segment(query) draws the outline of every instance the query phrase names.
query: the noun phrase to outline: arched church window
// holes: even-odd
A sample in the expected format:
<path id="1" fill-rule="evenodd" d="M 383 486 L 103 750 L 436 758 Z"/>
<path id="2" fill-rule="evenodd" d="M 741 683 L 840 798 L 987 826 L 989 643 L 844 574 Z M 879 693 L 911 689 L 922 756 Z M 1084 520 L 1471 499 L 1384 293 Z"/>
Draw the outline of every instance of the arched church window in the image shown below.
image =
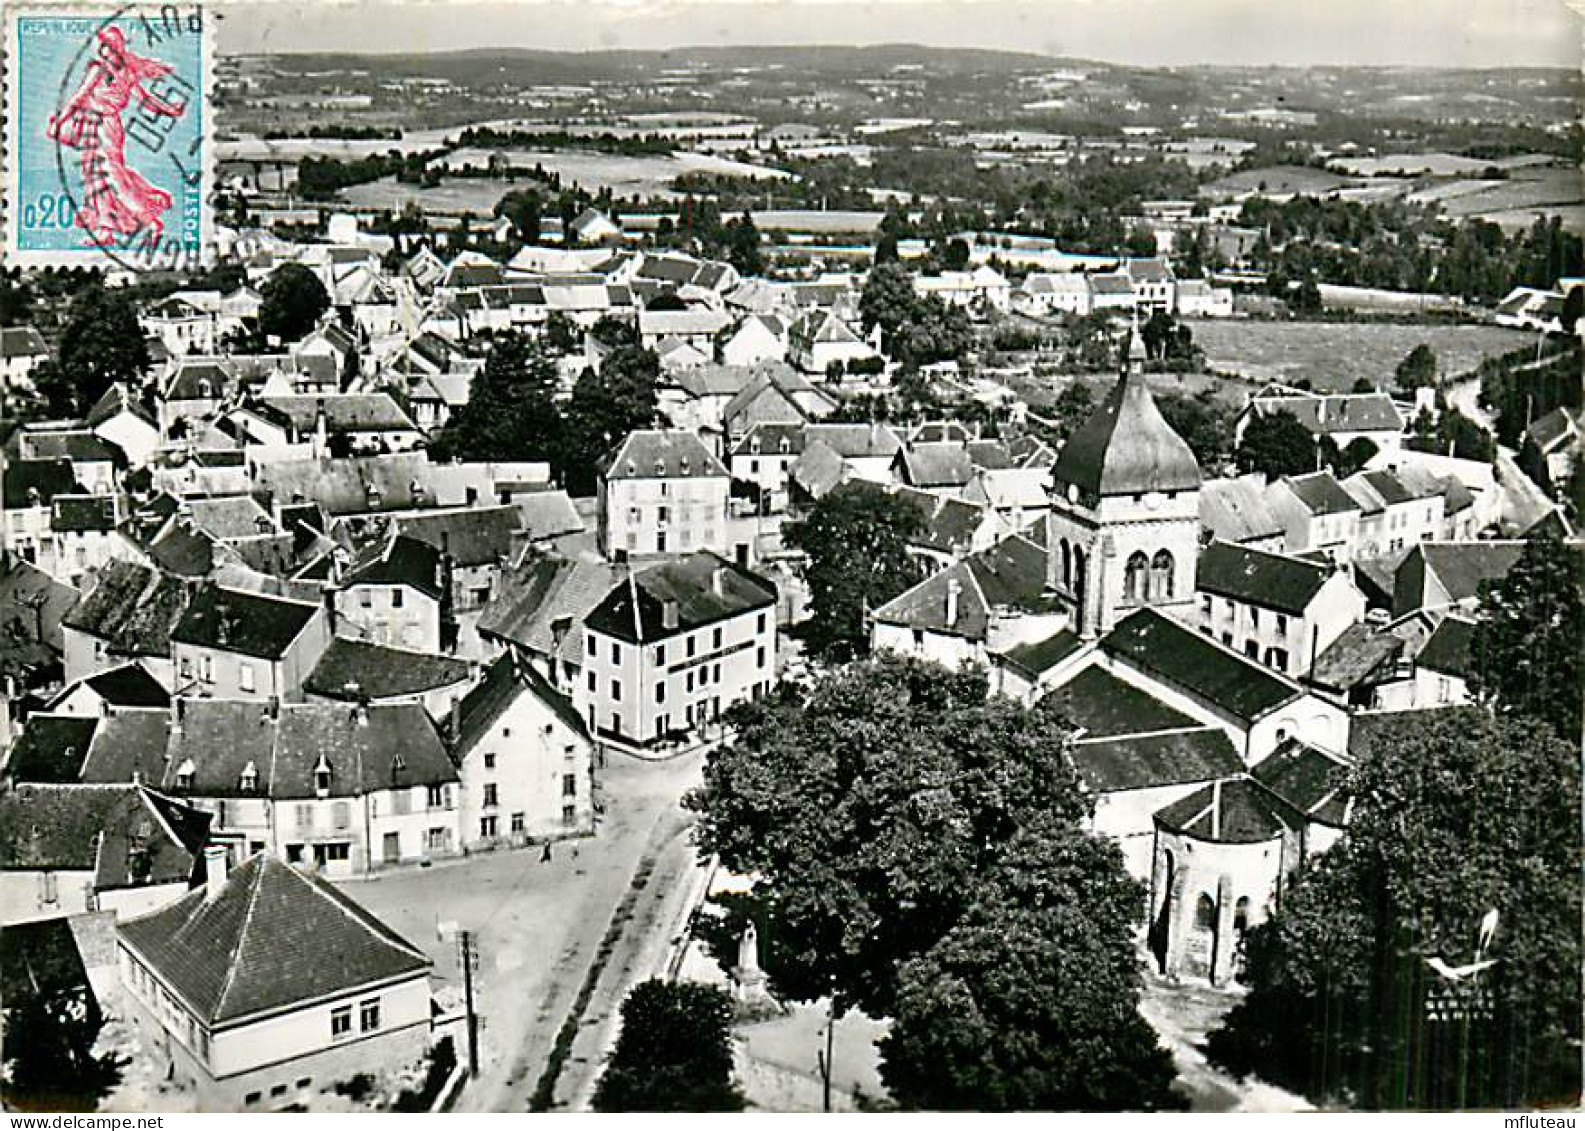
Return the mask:
<path id="1" fill-rule="evenodd" d="M 1060 544 L 1061 560 L 1061 576 L 1064 589 L 1071 591 L 1073 586 L 1072 550 L 1067 540 L 1063 539 Z"/>
<path id="2" fill-rule="evenodd" d="M 1082 610 L 1085 603 L 1085 595 L 1087 580 L 1087 563 L 1084 551 L 1075 545 L 1072 555 L 1073 580 L 1072 590 L 1076 604 Z"/>
<path id="3" fill-rule="evenodd" d="M 1143 602 L 1147 596 L 1149 562 L 1144 554 L 1137 551 L 1128 558 L 1125 567 L 1125 575 L 1124 598 L 1130 602 Z"/>
<path id="4" fill-rule="evenodd" d="M 1156 600 L 1173 598 L 1174 578 L 1173 580 L 1174 564 L 1173 556 L 1164 548 L 1156 553 L 1150 563 L 1151 579 L 1150 589 L 1152 598 Z"/>
<path id="5" fill-rule="evenodd" d="M 1217 916 L 1215 904 L 1209 895 L 1201 894 L 1196 904 L 1195 921 L 1195 929 L 1205 931 L 1211 931 L 1215 929 Z"/>

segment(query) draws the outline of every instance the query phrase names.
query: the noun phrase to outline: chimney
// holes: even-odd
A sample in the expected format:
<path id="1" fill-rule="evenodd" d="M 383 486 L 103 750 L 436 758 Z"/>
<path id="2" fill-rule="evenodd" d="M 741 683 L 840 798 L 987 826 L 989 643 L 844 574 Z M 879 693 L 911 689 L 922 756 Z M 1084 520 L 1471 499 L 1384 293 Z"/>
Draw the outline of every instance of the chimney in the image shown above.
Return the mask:
<path id="1" fill-rule="evenodd" d="M 679 607 L 675 600 L 667 599 L 662 602 L 662 616 L 663 628 L 668 631 L 674 630 L 678 627 L 679 619 Z"/>
<path id="2" fill-rule="evenodd" d="M 1222 781 L 1219 777 L 1213 783 L 1213 791 L 1210 810 L 1212 822 L 1211 835 L 1213 841 L 1220 838 L 1221 797 Z"/>
<path id="3" fill-rule="evenodd" d="M 210 901 L 217 897 L 224 888 L 228 874 L 229 858 L 228 850 L 223 845 L 208 845 L 203 852 L 205 871 L 205 900 Z"/>
<path id="4" fill-rule="evenodd" d="M 451 705 L 451 709 L 448 716 L 448 737 L 454 750 L 460 743 L 460 697 L 453 695 Z"/>
<path id="5" fill-rule="evenodd" d="M 724 585 L 725 567 L 718 564 L 712 567 L 710 578 L 712 593 L 718 598 L 724 597 Z"/>
<path id="6" fill-rule="evenodd" d="M 946 626 L 950 628 L 955 625 L 958 618 L 959 600 L 962 588 L 961 583 L 954 577 L 950 577 L 947 583 L 946 612 Z"/>
<path id="7" fill-rule="evenodd" d="M 185 718 L 185 698 L 178 697 L 175 701 L 175 708 L 171 726 L 171 732 L 173 736 L 179 736 L 183 733 Z"/>

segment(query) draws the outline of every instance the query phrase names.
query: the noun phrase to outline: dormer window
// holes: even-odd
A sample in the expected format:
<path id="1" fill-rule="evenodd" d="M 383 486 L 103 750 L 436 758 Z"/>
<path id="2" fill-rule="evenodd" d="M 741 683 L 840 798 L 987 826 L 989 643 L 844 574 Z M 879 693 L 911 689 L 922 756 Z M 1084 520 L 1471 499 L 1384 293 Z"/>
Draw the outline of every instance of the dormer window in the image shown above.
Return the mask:
<path id="1" fill-rule="evenodd" d="M 315 793 L 321 797 L 327 796 L 330 790 L 332 774 L 331 767 L 326 757 L 321 755 L 313 770 Z"/>
<path id="2" fill-rule="evenodd" d="M 177 787 L 182 790 L 189 790 L 193 788 L 197 769 L 191 759 L 187 759 L 177 768 L 176 781 Z"/>
<path id="3" fill-rule="evenodd" d="M 255 763 L 250 760 L 243 769 L 239 778 L 239 789 L 245 793 L 252 793 L 257 791 L 258 777 Z"/>

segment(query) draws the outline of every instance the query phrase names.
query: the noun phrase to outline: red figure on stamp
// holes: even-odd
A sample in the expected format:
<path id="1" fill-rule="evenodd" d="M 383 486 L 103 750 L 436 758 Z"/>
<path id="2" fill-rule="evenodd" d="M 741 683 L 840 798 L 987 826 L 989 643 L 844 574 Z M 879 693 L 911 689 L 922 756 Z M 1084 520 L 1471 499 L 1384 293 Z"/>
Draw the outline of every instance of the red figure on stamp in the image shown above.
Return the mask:
<path id="1" fill-rule="evenodd" d="M 125 162 L 123 115 L 136 95 L 141 111 L 174 118 L 182 116 L 186 106 L 169 102 L 145 87 L 143 83 L 169 76 L 174 68 L 158 60 L 141 57 L 126 47 L 124 33 L 113 25 L 98 31 L 98 55 L 89 65 L 80 87 L 58 114 L 50 117 L 46 132 L 51 141 L 80 151 L 84 198 L 77 210 L 76 221 L 101 246 L 142 232 L 156 239 L 163 231 L 163 214 L 173 205 L 172 195 L 152 184 Z"/>

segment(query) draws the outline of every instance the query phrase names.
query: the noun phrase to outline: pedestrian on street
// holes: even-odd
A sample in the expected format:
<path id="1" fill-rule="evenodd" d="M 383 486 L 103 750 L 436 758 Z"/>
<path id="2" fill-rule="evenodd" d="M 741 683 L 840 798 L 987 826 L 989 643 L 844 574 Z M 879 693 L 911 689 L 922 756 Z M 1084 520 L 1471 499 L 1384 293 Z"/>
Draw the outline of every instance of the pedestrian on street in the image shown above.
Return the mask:
<path id="1" fill-rule="evenodd" d="M 548 839 L 544 844 L 541 857 L 541 863 L 551 862 L 552 858 L 552 843 Z"/>

